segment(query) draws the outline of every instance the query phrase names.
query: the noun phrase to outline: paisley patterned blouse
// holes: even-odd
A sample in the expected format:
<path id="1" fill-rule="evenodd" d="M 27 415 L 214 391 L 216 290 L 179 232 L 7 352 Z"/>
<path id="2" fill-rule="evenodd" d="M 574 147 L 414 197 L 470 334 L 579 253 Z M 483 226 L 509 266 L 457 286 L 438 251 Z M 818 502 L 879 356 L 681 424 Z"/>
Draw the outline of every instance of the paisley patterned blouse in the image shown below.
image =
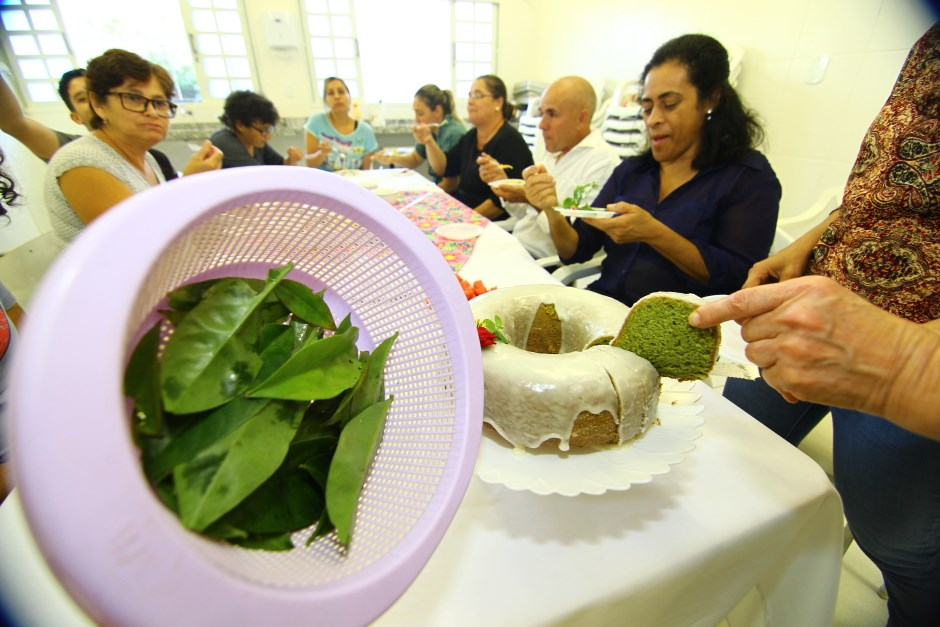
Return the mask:
<path id="1" fill-rule="evenodd" d="M 840 215 L 823 234 L 813 251 L 808 265 L 811 273 L 830 277 L 880 307 L 898 316 L 920 323 L 940 318 L 940 25 L 938 21 L 913 47 L 901 71 L 891 94 L 866 134 L 846 186 Z"/>

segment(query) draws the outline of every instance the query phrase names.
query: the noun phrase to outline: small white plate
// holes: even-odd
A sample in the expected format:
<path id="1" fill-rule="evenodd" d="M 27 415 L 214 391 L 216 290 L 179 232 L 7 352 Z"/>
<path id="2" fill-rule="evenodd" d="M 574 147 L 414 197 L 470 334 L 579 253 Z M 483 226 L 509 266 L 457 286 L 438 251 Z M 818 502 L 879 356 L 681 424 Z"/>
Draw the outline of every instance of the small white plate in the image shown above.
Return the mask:
<path id="1" fill-rule="evenodd" d="M 522 179 L 500 179 L 489 183 L 490 187 L 497 188 L 504 187 L 510 189 L 522 189 L 525 185 L 525 181 Z"/>
<path id="2" fill-rule="evenodd" d="M 555 207 L 555 210 L 560 214 L 567 217 L 590 218 L 609 218 L 619 215 L 617 212 L 605 210 L 594 210 L 570 209 L 559 207 Z"/>
<path id="3" fill-rule="evenodd" d="M 439 226 L 436 230 L 437 234 L 446 239 L 455 240 L 467 240 L 472 239 L 480 235 L 484 229 L 481 226 L 468 223 L 454 223 Z"/>

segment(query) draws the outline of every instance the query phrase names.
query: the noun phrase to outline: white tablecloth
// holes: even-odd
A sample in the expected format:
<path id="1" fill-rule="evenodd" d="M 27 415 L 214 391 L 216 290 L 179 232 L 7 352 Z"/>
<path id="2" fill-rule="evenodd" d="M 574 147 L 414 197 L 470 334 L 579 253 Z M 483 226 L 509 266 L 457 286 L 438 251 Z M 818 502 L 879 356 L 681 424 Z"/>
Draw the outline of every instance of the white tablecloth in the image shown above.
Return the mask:
<path id="1" fill-rule="evenodd" d="M 830 625 L 834 610 L 842 556 L 842 504 L 825 474 L 813 461 L 729 403 L 702 382 L 697 384 L 706 417 L 694 449 L 667 473 L 622 492 L 567 497 L 518 492 L 474 478 L 450 528 L 430 561 L 407 592 L 377 621 L 377 625 L 599 625 L 664 626 L 714 625 L 730 614 L 732 625 Z M 87 619 L 56 583 L 32 541 L 15 491 L 0 508 L 0 597 L 18 622 L 33 625 L 87 625 Z M 482 279 L 488 287 L 553 282 L 510 234 L 490 223 L 460 274 L 468 280 Z"/>

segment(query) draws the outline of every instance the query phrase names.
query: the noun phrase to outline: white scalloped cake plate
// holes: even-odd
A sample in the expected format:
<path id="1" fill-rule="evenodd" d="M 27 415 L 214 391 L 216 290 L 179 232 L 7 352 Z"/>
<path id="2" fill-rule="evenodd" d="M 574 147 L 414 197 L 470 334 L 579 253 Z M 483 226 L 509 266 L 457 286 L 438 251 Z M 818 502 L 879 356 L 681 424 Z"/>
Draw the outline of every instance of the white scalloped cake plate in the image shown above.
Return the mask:
<path id="1" fill-rule="evenodd" d="M 685 455 L 695 448 L 694 442 L 701 434 L 700 428 L 705 422 L 699 394 L 691 391 L 693 383 L 663 378 L 657 421 L 644 435 L 618 447 L 598 448 L 564 452 L 548 447 L 533 450 L 513 447 L 491 428 L 485 428 L 475 469 L 475 474 L 487 483 L 500 484 L 512 490 L 530 491 L 540 495 L 556 494 L 566 496 L 585 494 L 599 495 L 609 490 L 627 490 L 631 485 L 649 482 L 656 476 L 668 473 L 671 467 L 685 459 Z"/>

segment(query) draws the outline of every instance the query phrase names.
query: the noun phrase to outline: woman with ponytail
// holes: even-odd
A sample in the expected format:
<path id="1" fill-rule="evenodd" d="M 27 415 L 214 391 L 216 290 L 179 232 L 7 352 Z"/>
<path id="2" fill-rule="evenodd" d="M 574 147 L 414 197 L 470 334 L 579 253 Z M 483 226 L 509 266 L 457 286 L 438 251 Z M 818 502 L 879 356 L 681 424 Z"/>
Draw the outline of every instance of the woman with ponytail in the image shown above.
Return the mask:
<path id="1" fill-rule="evenodd" d="M 396 154 L 392 151 L 383 151 L 377 154 L 376 159 L 381 163 L 398 167 L 415 168 L 421 165 L 427 158 L 427 146 L 433 142 L 444 153 L 456 144 L 466 131 L 466 128 L 456 113 L 453 93 L 449 90 L 441 90 L 436 84 L 426 84 L 415 93 L 413 106 L 415 121 L 412 131 L 417 143 L 411 153 L 403 155 Z M 442 178 L 429 167 L 429 173 L 436 184 Z"/>

